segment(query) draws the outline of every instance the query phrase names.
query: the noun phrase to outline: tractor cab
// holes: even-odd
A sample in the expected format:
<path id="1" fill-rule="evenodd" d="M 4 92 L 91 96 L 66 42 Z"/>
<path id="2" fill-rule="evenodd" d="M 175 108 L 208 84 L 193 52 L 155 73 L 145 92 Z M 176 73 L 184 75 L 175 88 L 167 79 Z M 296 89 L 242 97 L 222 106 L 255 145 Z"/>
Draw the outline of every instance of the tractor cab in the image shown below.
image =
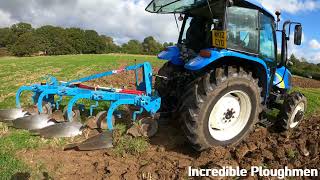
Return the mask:
<path id="1" fill-rule="evenodd" d="M 183 20 L 178 43 L 178 45 L 183 46 L 197 54 L 202 50 L 208 48 L 228 49 L 233 51 L 255 56 L 260 56 L 274 60 L 276 59 L 276 48 L 275 21 L 274 16 L 257 2 L 247 1 L 242 0 L 240 1 L 213 0 L 209 1 L 205 0 L 192 1 L 188 0 L 172 1 L 153 0 L 146 9 L 147 11 L 155 13 L 169 13 L 180 14 L 179 20 Z M 188 61 L 192 56 L 185 59 L 181 59 L 185 62 Z"/>
<path id="2" fill-rule="evenodd" d="M 154 0 L 147 6 L 146 11 L 153 13 L 166 14 L 179 14 L 178 20 L 182 21 L 177 46 L 169 47 L 158 55 L 159 59 L 169 60 L 173 64 L 182 66 L 186 69 L 193 71 L 200 70 L 210 64 L 225 58 L 233 59 L 248 60 L 261 66 L 265 71 L 267 82 L 283 89 L 291 89 L 290 80 L 291 76 L 290 72 L 286 70 L 287 58 L 287 42 L 290 38 L 291 25 L 296 25 L 295 30 L 294 41 L 297 46 L 301 44 L 302 27 L 300 23 L 286 21 L 283 25 L 283 29 L 279 30 L 280 13 L 273 14 L 265 8 L 257 0 L 173 0 L 169 1 L 159 0 Z M 282 32 L 281 59 L 277 58 L 277 31 Z M 286 34 L 289 28 L 289 35 Z"/>

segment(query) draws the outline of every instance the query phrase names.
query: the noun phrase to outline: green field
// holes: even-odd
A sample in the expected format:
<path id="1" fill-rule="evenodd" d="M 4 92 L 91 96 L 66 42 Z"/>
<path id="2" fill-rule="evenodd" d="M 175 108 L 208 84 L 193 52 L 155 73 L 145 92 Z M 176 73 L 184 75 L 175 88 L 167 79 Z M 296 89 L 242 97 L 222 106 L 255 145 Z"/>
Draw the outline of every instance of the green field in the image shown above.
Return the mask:
<path id="1" fill-rule="evenodd" d="M 6 57 L 0 58 L 0 108 L 10 108 L 15 106 L 15 92 L 21 85 L 34 83 L 42 81 L 45 75 L 48 74 L 53 75 L 64 81 L 79 77 L 117 68 L 125 64 L 134 64 L 136 59 L 136 63 L 147 61 L 151 62 L 153 66 L 161 66 L 163 62 L 156 59 L 156 57 L 150 56 L 115 55 L 75 55 L 73 56 L 62 56 L 40 57 L 19 58 L 13 57 Z M 31 136 L 28 132 L 9 128 L 0 122 L 0 179 L 9 179 L 18 172 L 34 172 L 36 178 L 36 172 L 45 167 L 41 166 L 37 167 L 40 169 L 31 169 L 14 155 L 16 152 L 26 149 L 33 149 L 46 146 L 57 146 L 63 142 L 51 141 L 45 141 L 37 137 Z M 308 89 L 298 88 L 297 90 L 302 91 L 307 97 L 309 101 L 308 116 L 312 115 L 319 111 L 320 101 L 320 89 Z"/>
<path id="2" fill-rule="evenodd" d="M 0 103 L 1 101 L 0 108 L 13 107 L 14 105 L 14 92 L 22 85 L 43 81 L 46 75 L 52 75 L 56 77 L 60 80 L 65 81 L 104 71 L 116 69 L 125 64 L 134 64 L 136 59 L 136 63 L 147 61 L 151 62 L 155 66 L 160 66 L 163 62 L 156 60 L 155 56 L 113 55 L 75 55 L 73 56 L 56 56 L 23 58 L 9 57 L 0 58 Z"/>

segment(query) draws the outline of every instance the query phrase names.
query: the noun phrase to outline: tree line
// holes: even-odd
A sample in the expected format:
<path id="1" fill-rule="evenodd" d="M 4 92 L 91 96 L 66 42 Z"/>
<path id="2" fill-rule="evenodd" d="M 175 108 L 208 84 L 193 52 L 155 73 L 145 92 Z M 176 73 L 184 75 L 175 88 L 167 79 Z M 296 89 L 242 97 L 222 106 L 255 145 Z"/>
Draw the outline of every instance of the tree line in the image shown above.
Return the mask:
<path id="1" fill-rule="evenodd" d="M 304 77 L 311 78 L 315 79 L 320 80 L 320 63 L 316 64 L 308 63 L 306 59 L 303 58 L 299 59 L 292 54 L 289 59 L 293 64 L 294 65 L 290 67 L 290 71 L 291 70 L 293 74 Z"/>
<path id="2" fill-rule="evenodd" d="M 159 53 L 164 48 L 174 44 L 172 43 L 166 43 L 162 44 L 156 41 L 154 37 L 151 36 L 147 37 L 141 42 L 137 40 L 130 40 L 122 45 L 118 45 L 114 42 L 113 38 L 105 35 L 100 35 L 94 30 L 86 30 L 78 28 L 64 28 L 55 26 L 47 25 L 37 28 L 33 28 L 31 24 L 21 22 L 6 28 L 0 28 L 0 47 L 5 47 L 12 55 L 19 56 L 46 55 L 56 55 L 79 54 L 92 54 L 115 53 L 119 52 L 123 53 L 138 54 L 148 54 L 153 55 Z"/>
<path id="3" fill-rule="evenodd" d="M 137 40 L 130 40 L 122 45 L 118 45 L 114 42 L 113 38 L 105 35 L 99 35 L 95 30 L 85 30 L 78 28 L 65 28 L 48 25 L 37 28 L 33 28 L 31 24 L 26 23 L 18 23 L 6 28 L 0 28 L 0 54 L 2 54 L 3 47 L 9 51 L 11 55 L 20 56 L 45 55 L 56 55 L 79 54 L 93 54 L 114 53 L 145 54 L 154 55 L 160 52 L 164 48 L 173 45 L 173 43 L 166 43 L 162 44 L 156 41 L 154 37 L 151 36 L 147 37 L 141 42 Z M 304 59 L 299 59 L 292 55 L 291 55 L 290 60 L 294 65 L 290 68 L 294 74 L 306 77 L 311 77 L 320 80 L 320 64 L 317 65 L 309 63 Z"/>

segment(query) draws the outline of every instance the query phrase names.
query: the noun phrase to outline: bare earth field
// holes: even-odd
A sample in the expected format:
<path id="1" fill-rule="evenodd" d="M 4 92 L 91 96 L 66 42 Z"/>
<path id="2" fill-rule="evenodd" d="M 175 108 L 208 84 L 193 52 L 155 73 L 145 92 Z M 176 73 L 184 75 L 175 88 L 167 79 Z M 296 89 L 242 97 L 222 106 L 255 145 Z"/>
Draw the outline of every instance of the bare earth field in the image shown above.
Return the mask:
<path id="1" fill-rule="evenodd" d="M 250 166 L 262 166 L 269 169 L 283 168 L 285 166 L 292 168 L 316 168 L 320 170 L 320 116 L 319 111 L 320 89 L 320 81 L 312 80 L 298 77 L 294 77 L 293 83 L 297 90 L 302 90 L 310 100 L 311 109 L 303 123 L 294 132 L 278 133 L 275 129 L 262 127 L 258 124 L 255 131 L 242 143 L 235 147 L 215 147 L 200 153 L 194 151 L 190 147 L 182 132 L 176 119 L 171 119 L 169 124 L 165 125 L 160 125 L 158 134 L 148 140 L 148 146 L 143 152 L 134 154 L 128 153 L 124 153 L 120 155 L 113 149 L 87 152 L 80 152 L 72 150 L 64 151 L 62 146 L 29 148 L 19 147 L 14 153 L 15 158 L 37 172 L 32 172 L 28 170 L 15 170 L 4 172 L 7 178 L 11 176 L 11 179 L 145 179 L 149 180 L 154 179 L 190 179 L 187 175 L 187 169 L 189 165 L 195 168 L 220 168 L 223 166 L 230 166 L 250 169 Z M 134 85 L 130 84 L 134 74 L 126 73 L 109 79 L 104 79 L 92 82 L 92 84 L 121 86 L 125 85 L 129 88 Z M 8 107 L 14 104 L 12 95 L 8 95 L 16 88 L 6 89 L 3 86 L 1 95 L 7 104 L 2 103 L 0 107 Z M 51 64 L 50 71 L 57 70 L 52 73 L 62 77 L 67 76 L 63 70 L 63 67 L 57 67 Z M 0 144 L 1 146 L 1 138 L 12 135 L 17 132 L 6 129 L 3 135 L 0 127 Z M 87 73 L 88 69 L 84 69 L 89 65 L 84 64 L 84 67 L 71 76 L 78 76 Z M 115 65 L 109 65 L 112 67 L 120 67 L 128 64 L 132 64 L 132 61 L 120 61 Z M 161 65 L 151 59 L 146 59 L 153 63 L 155 73 Z M 6 154 L 8 150 L 0 147 L 0 153 Z M 100 65 L 100 69 L 96 69 L 90 72 L 100 72 L 104 70 Z M 7 160 L 0 157 L 0 163 L 7 163 Z M 39 77 L 29 76 L 29 79 L 34 77 L 34 81 L 38 81 Z M 0 68 L 6 66 L 0 62 Z M 124 118 L 130 117 L 128 114 L 124 114 Z M 16 143 L 17 139 L 9 143 Z M 250 177 L 253 179 L 260 179 L 257 177 Z M 99 59 L 96 63 L 102 63 Z M 9 162 L 16 162 L 14 159 Z M 227 179 L 236 179 L 234 178 L 224 178 Z"/>
<path id="2" fill-rule="evenodd" d="M 297 76 L 294 76 L 292 83 L 293 83 L 293 86 L 305 88 L 320 88 L 320 81 L 312 79 L 309 79 Z"/>
<path id="3" fill-rule="evenodd" d="M 188 148 L 188 144 L 178 128 L 170 127 L 162 127 L 157 135 L 150 139 L 150 146 L 147 151 L 138 156 L 127 155 L 123 157 L 114 156 L 112 150 L 88 152 L 64 151 L 60 149 L 43 149 L 19 152 L 18 156 L 31 166 L 35 166 L 40 162 L 46 165 L 47 172 L 42 172 L 44 176 L 51 176 L 56 179 L 142 179 L 187 179 L 187 170 L 188 166 L 206 168 L 218 168 L 224 166 L 230 166 L 250 169 L 250 166 L 262 166 L 266 168 L 281 168 L 285 165 L 292 168 L 316 168 L 320 169 L 319 149 L 320 135 L 320 116 L 316 117 L 311 117 L 302 124 L 297 131 L 291 134 L 281 134 L 275 133 L 263 127 L 258 127 L 245 141 L 235 148 L 230 148 L 216 147 L 200 153 L 195 153 L 192 149 Z"/>

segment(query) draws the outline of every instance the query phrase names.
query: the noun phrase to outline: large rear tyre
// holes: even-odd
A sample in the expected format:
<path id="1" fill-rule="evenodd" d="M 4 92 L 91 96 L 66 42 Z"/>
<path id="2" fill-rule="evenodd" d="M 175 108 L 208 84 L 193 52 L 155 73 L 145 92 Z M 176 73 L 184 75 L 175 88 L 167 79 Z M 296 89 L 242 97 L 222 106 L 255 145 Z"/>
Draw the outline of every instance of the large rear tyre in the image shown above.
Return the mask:
<path id="1" fill-rule="evenodd" d="M 181 99 L 185 99 L 182 105 L 182 120 L 185 124 L 183 129 L 187 137 L 195 149 L 199 151 L 206 149 L 212 146 L 221 146 L 236 145 L 244 139 L 254 127 L 262 110 L 262 104 L 261 89 L 258 84 L 258 80 L 253 78 L 251 72 L 244 71 L 243 68 L 235 66 L 228 66 L 221 68 L 217 68 L 216 70 L 206 74 L 193 83 L 189 89 Z"/>
<path id="2" fill-rule="evenodd" d="M 305 96 L 301 93 L 297 92 L 292 92 L 294 93 L 289 94 L 287 98 L 284 101 L 284 102 L 277 119 L 281 121 L 279 123 L 281 131 L 290 130 L 296 128 L 300 124 L 304 117 L 305 112 L 307 108 L 307 100 Z"/>

